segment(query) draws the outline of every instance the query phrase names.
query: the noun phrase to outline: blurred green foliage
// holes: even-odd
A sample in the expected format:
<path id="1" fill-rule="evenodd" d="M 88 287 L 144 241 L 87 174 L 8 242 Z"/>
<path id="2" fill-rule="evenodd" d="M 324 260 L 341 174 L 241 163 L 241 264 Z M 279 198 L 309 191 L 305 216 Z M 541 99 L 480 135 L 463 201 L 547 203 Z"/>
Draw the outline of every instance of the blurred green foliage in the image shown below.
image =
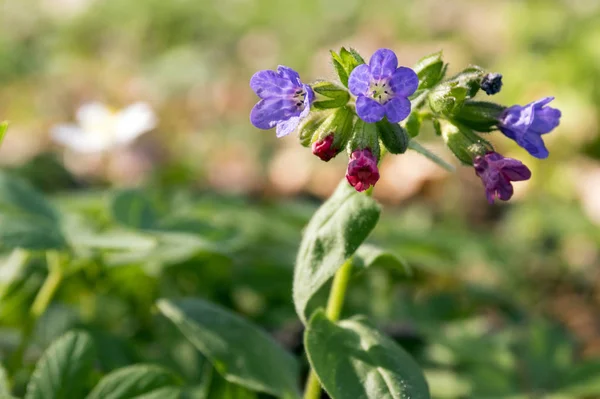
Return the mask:
<path id="1" fill-rule="evenodd" d="M 592 183 L 582 177 L 600 169 L 600 87 L 600 7 L 596 1 L 478 1 L 308 0 L 294 3 L 275 0 L 171 1 L 81 0 L 81 11 L 59 0 L 6 0 L 0 3 L 0 118 L 13 121 L 2 148 L 12 153 L 11 140 L 24 142 L 42 152 L 47 150 L 49 125 L 69 119 L 80 102 L 98 98 L 119 105 L 146 98 L 157 108 L 162 125 L 141 147 L 160 148 L 144 189 L 120 190 L 93 184 L 70 173 L 58 157 L 44 152 L 10 167 L 0 180 L 0 234 L 4 246 L 0 268 L 0 395 L 23 395 L 37 361 L 52 342 L 74 328 L 89 334 L 95 346 L 94 375 L 80 387 L 88 393 L 100 381 L 136 364 L 158 364 L 166 368 L 189 398 L 253 398 L 257 395 L 224 380 L 197 349 L 154 307 L 159 298 L 199 297 L 233 310 L 259 325 L 300 358 L 303 369 L 301 329 L 291 302 L 292 271 L 301 231 L 319 202 L 308 194 L 295 199 L 273 198 L 268 175 L 269 161 L 283 146 L 271 134 L 254 130 L 246 120 L 254 100 L 246 84 L 253 71 L 280 64 L 294 65 L 308 80 L 324 74 L 329 49 L 348 44 L 366 54 L 379 47 L 393 47 L 406 65 L 441 48 L 451 67 L 475 62 L 504 75 L 504 89 L 494 100 L 522 104 L 546 95 L 556 95 L 556 106 L 563 111 L 562 125 L 551 137 L 549 161 L 526 160 L 535 175 L 524 196 L 506 206 L 487 207 L 480 186 L 456 177 L 425 187 L 399 208 L 386 207 L 370 242 L 403 259 L 413 272 L 409 277 L 399 262 L 380 262 L 366 270 L 356 269 L 344 314 L 363 313 L 414 355 L 426 372 L 434 398 L 594 398 L 600 396 L 600 329 L 596 320 L 600 305 L 600 230 L 583 203 L 598 201 L 579 189 Z M 229 188 L 237 184 L 211 180 L 211 173 L 222 170 L 240 151 L 258 165 L 254 183 L 239 190 L 252 195 L 215 194 L 210 185 Z M 62 251 L 58 260 L 67 268 L 52 302 L 34 326 L 29 321 L 30 310 L 51 267 L 43 250 Z M 525 160 L 525 152 L 504 143 L 506 152 Z M 15 176 L 52 195 L 43 196 Z"/>

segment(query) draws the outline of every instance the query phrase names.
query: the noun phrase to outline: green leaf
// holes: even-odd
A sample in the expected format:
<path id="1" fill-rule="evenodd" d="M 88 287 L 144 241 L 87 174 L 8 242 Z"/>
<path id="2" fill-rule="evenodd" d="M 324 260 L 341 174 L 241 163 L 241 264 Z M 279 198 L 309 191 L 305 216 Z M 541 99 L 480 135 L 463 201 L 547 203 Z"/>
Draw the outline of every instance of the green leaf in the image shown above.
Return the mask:
<path id="1" fill-rule="evenodd" d="M 4 215 L 0 214 L 0 245 L 4 247 L 13 249 L 20 248 L 30 250 L 58 250 L 66 248 L 67 244 L 57 224 L 52 223 L 48 223 L 35 217 L 30 217 L 22 215 Z"/>
<path id="2" fill-rule="evenodd" d="M 59 218 L 56 212 L 49 202 L 36 190 L 26 182 L 5 173 L 0 173 L 0 245 L 9 248 L 21 248 L 35 250 L 64 249 L 67 245 L 60 228 Z"/>
<path id="3" fill-rule="evenodd" d="M 186 299 L 175 301 L 161 299 L 157 305 L 161 312 L 174 323 L 196 348 L 212 362 L 215 368 L 227 381 L 244 386 L 249 389 L 268 393 L 277 396 L 288 398 L 298 398 L 296 388 L 298 369 L 296 360 L 263 331 L 244 319 L 219 306 L 197 299 Z"/>
<path id="4" fill-rule="evenodd" d="M 342 60 L 338 54 L 331 50 L 330 53 L 332 57 L 332 61 L 334 68 L 335 69 L 342 84 L 347 87 L 348 85 L 349 76 L 345 69 L 343 65 L 343 61 Z"/>
<path id="5" fill-rule="evenodd" d="M 147 246 L 141 241 L 139 241 L 140 246 L 127 249 L 129 250 L 107 253 L 104 257 L 107 264 L 114 266 L 134 264 L 144 264 L 152 269 L 154 265 L 160 266 L 181 263 L 203 252 L 208 253 L 225 255 L 225 250 L 221 249 L 218 244 L 204 240 L 200 237 L 191 234 L 181 233 L 157 232 L 147 236 L 151 241 L 151 245 Z"/>
<path id="6" fill-rule="evenodd" d="M 305 345 L 310 363 L 328 394 L 334 399 L 352 399 L 356 398 L 373 399 L 426 399 L 430 397 L 426 380 L 418 365 L 409 354 L 393 341 L 362 320 L 352 319 L 334 323 L 328 319 L 323 311 L 319 310 L 312 317 L 305 332 Z"/>
<path id="7" fill-rule="evenodd" d="M 26 391 L 25 399 L 70 399 L 83 397 L 83 393 L 95 358 L 95 350 L 92 338 L 85 332 L 68 332 L 52 344 L 45 352 L 37 364 Z"/>
<path id="8" fill-rule="evenodd" d="M 332 58 L 332 62 L 337 73 L 340 79 L 344 86 L 348 87 L 348 80 L 351 73 L 358 65 L 365 63 L 364 59 L 360 56 L 356 50 L 352 49 L 351 48 L 349 52 L 346 48 L 342 47 L 339 54 L 335 53 L 334 51 L 330 51 Z"/>
<path id="9" fill-rule="evenodd" d="M 387 267 L 395 269 L 402 270 L 405 275 L 410 276 L 412 275 L 412 270 L 406 261 L 397 255 L 371 244 L 363 244 L 355 253 L 352 259 L 353 265 L 355 268 L 364 269 L 372 267 Z"/>
<path id="10" fill-rule="evenodd" d="M 350 48 L 350 50 L 349 51 L 358 65 L 367 63 L 365 61 L 359 53 L 354 48 Z"/>
<path id="11" fill-rule="evenodd" d="M 221 377 L 218 373 L 213 373 L 213 375 L 209 391 L 205 399 L 257 399 L 258 397 L 257 393 L 251 391 L 239 385 L 230 382 Z"/>
<path id="12" fill-rule="evenodd" d="M 2 143 L 8 128 L 9 123 L 6 121 L 0 123 L 0 146 Z"/>
<path id="13" fill-rule="evenodd" d="M 413 150 L 423 155 L 444 169 L 450 172 L 455 172 L 455 167 L 451 165 L 438 156 L 434 153 L 430 151 L 414 140 L 410 140 L 408 147 Z"/>
<path id="14" fill-rule="evenodd" d="M 413 69 L 419 78 L 419 89 L 427 89 L 431 88 L 437 84 L 443 79 L 446 69 L 446 68 L 442 59 L 442 51 L 440 51 L 424 57 L 416 63 Z"/>
<path id="15" fill-rule="evenodd" d="M 175 376 L 172 372 L 159 366 L 138 364 L 120 369 L 110 373 L 100 380 L 100 381 L 93 390 L 87 397 L 87 399 L 164 399 L 179 398 L 181 390 L 177 387 L 180 383 L 179 378 Z"/>
<path id="16" fill-rule="evenodd" d="M 418 112 L 412 112 L 407 119 L 405 123 L 405 128 L 411 138 L 417 137 L 418 136 L 420 132 L 421 122 L 421 114 Z"/>
<path id="17" fill-rule="evenodd" d="M 0 399 L 8 398 L 12 398 L 10 391 L 10 386 L 5 369 L 0 364 Z"/>
<path id="18" fill-rule="evenodd" d="M 114 197 L 111 204 L 111 212 L 114 219 L 118 222 L 126 226 L 139 229 L 149 229 L 155 227 L 158 222 L 157 212 L 152 201 L 147 197 L 149 196 L 138 190 L 129 189 L 118 192 Z"/>
<path id="19" fill-rule="evenodd" d="M 335 273 L 345 260 L 349 259 L 368 236 L 377 223 L 380 213 L 380 206 L 368 195 L 356 192 L 344 179 L 339 185 L 335 192 L 321 207 L 314 215 L 305 230 L 296 262 L 293 285 L 293 296 L 296 312 L 304 322 L 307 318 L 307 304 L 315 294 Z"/>
<path id="20" fill-rule="evenodd" d="M 327 81 L 321 81 L 310 86 L 318 96 L 313 103 L 313 106 L 318 109 L 324 109 L 337 108 L 345 106 L 350 98 L 350 95 L 347 90 Z M 323 97 L 326 99 L 321 99 Z"/>
<path id="21" fill-rule="evenodd" d="M 600 396 L 600 360 L 588 360 L 572 367 L 561 379 L 562 380 L 559 384 L 559 392 L 566 395 L 572 395 L 578 397 L 596 397 Z"/>

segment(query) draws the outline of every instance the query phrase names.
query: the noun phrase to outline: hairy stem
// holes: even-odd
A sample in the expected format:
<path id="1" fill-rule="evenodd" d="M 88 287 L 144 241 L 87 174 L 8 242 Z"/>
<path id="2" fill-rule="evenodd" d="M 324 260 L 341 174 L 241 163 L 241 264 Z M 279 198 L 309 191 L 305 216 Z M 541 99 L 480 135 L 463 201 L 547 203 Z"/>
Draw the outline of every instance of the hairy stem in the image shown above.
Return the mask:
<path id="1" fill-rule="evenodd" d="M 350 258 L 339 268 L 334 277 L 332 287 L 330 292 L 326 309 L 326 314 L 329 319 L 334 322 L 339 320 L 352 270 L 352 259 Z M 320 399 L 321 385 L 314 371 L 311 369 L 307 382 L 305 392 L 304 399 Z"/>

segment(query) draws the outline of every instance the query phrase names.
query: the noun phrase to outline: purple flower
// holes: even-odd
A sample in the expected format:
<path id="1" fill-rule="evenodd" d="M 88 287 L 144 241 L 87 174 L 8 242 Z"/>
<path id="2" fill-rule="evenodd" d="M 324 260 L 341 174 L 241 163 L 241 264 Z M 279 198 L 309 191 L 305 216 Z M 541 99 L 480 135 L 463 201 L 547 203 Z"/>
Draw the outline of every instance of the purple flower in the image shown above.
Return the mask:
<path id="1" fill-rule="evenodd" d="M 294 131 L 302 119 L 307 116 L 314 98 L 314 93 L 310 86 L 302 83 L 298 73 L 290 68 L 279 65 L 277 71 L 265 70 L 255 73 L 250 80 L 250 86 L 261 100 L 253 107 L 250 116 L 251 123 L 256 127 L 262 129 L 269 129 L 276 126 L 276 137 L 282 137 Z"/>
<path id="2" fill-rule="evenodd" d="M 496 197 L 507 202 L 512 196 L 514 191 L 511 181 L 521 181 L 528 180 L 531 176 L 531 171 L 523 164 L 519 161 L 511 158 L 506 158 L 495 152 L 490 152 L 483 156 L 477 156 L 474 160 L 474 165 L 476 173 L 481 179 L 485 187 L 487 200 L 492 205 Z"/>
<path id="3" fill-rule="evenodd" d="M 373 155 L 370 149 L 366 148 L 366 149 L 354 151 L 351 155 L 346 175 L 347 181 L 359 192 L 365 191 L 372 186 L 374 186 L 380 177 L 377 165 L 377 160 Z"/>
<path id="4" fill-rule="evenodd" d="M 407 98 L 415 92 L 419 84 L 418 76 L 412 69 L 405 67 L 398 67 L 398 61 L 394 52 L 388 49 L 380 49 L 372 55 L 369 64 L 361 64 L 351 72 L 348 84 L 351 93 L 357 96 L 356 109 L 358 116 L 367 123 L 376 123 L 386 116 L 390 123 L 397 123 L 405 119 L 411 113 L 411 103 Z"/>
<path id="5" fill-rule="evenodd" d="M 334 147 L 333 148 L 334 134 L 330 134 L 324 138 L 317 141 L 312 144 L 312 150 L 313 154 L 320 158 L 322 160 L 327 162 L 333 158 L 338 154 L 339 150 Z"/>
<path id="6" fill-rule="evenodd" d="M 561 114 L 560 110 L 550 107 L 545 106 L 555 98 L 553 97 L 547 97 L 524 106 L 515 105 L 505 110 L 499 120 L 498 126 L 501 132 L 508 137 L 514 140 L 533 156 L 542 159 L 548 157 L 549 154 L 540 135 L 548 133 L 559 125 Z"/>

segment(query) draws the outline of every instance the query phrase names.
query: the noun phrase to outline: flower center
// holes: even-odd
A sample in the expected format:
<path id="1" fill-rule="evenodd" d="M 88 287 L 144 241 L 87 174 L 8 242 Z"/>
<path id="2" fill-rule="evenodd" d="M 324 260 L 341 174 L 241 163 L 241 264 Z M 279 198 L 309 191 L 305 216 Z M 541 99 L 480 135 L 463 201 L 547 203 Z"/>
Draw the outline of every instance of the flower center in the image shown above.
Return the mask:
<path id="1" fill-rule="evenodd" d="M 377 101 L 382 105 L 388 102 L 391 98 L 393 93 L 390 87 L 388 80 L 381 80 L 379 81 L 372 81 L 369 89 L 368 96 Z"/>
<path id="2" fill-rule="evenodd" d="M 307 95 L 306 90 L 302 89 L 304 88 L 299 88 L 299 89 L 295 91 L 292 97 L 295 103 L 296 107 L 303 109 L 303 107 L 306 95 Z"/>

